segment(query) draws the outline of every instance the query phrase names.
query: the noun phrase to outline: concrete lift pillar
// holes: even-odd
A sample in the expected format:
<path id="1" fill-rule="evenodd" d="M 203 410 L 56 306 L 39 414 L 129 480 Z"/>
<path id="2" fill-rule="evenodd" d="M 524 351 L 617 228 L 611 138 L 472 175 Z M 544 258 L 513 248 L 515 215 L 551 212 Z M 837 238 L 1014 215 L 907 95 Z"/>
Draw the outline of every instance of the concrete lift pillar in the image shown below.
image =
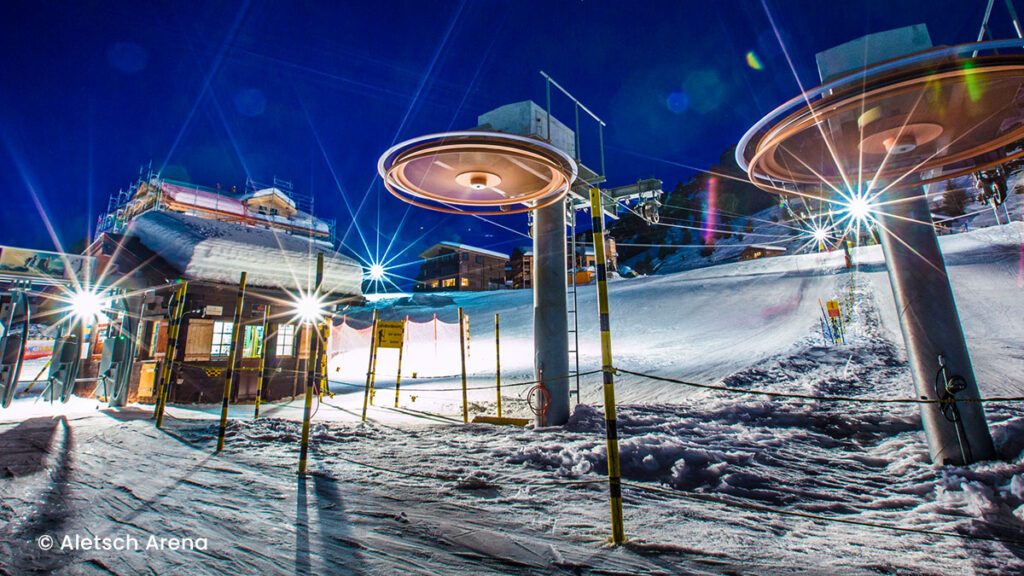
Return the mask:
<path id="1" fill-rule="evenodd" d="M 910 366 L 918 397 L 938 402 L 944 394 L 947 381 L 959 376 L 961 389 L 955 395 L 957 402 L 946 410 L 938 403 L 920 404 L 921 415 L 932 461 L 941 464 L 962 464 L 994 458 L 995 450 L 987 425 L 974 372 L 942 255 L 940 251 L 927 200 L 922 191 L 911 189 L 889 193 L 879 214 L 881 242 Z M 940 367 L 940 356 L 945 368 Z"/>
<path id="2" fill-rule="evenodd" d="M 1024 73 L 1024 62 L 1018 39 L 933 48 L 926 26 L 920 24 L 864 36 L 815 55 L 822 84 L 772 111 L 745 134 L 737 148 L 737 161 L 756 185 L 772 192 L 780 192 L 779 183 L 842 205 L 852 213 L 853 201 L 864 202 L 876 218 L 917 397 L 927 401 L 919 406 L 931 456 L 935 463 L 960 465 L 993 458 L 995 454 L 951 287 L 922 185 L 970 174 L 1021 156 L 1009 145 L 1024 138 L 1024 126 L 1010 122 L 1020 114 L 1015 102 Z M 988 58 L 999 50 L 999 60 Z"/>
<path id="3" fill-rule="evenodd" d="M 534 211 L 533 234 L 534 257 L 533 264 L 535 371 L 538 379 L 548 392 L 548 404 L 546 412 L 538 415 L 536 424 L 551 426 L 563 425 L 568 421 L 570 414 L 570 395 L 568 341 L 568 293 L 566 223 L 565 201 L 560 201 Z"/>

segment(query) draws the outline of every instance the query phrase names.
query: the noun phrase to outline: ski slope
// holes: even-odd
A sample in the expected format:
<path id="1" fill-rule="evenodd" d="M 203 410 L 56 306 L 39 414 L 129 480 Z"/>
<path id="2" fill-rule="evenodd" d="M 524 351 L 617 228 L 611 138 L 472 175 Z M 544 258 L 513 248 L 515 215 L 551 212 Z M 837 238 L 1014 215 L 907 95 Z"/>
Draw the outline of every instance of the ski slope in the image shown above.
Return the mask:
<path id="1" fill-rule="evenodd" d="M 604 547 L 609 530 L 600 374 L 582 377 L 582 404 L 566 428 L 512 428 L 462 424 L 459 378 L 403 379 L 399 408 L 395 410 L 391 358 L 379 360 L 378 392 L 367 423 L 359 423 L 367 358 L 357 351 L 331 362 L 333 397 L 315 404 L 310 478 L 295 478 L 302 400 L 264 407 L 262 419 L 251 421 L 251 406 L 232 406 L 225 452 L 215 455 L 218 406 L 171 406 L 164 432 L 154 429 L 146 406 L 102 411 L 91 398 L 51 407 L 30 394 L 0 413 L 0 491 L 0 573 L 357 574 L 1003 574 L 1024 572 L 1024 542 L 1024 510 L 1024 417 L 1018 404 L 992 404 L 985 407 L 1002 460 L 961 467 L 938 467 L 929 463 L 915 405 L 830 402 L 733 394 L 624 375 L 617 377 L 627 547 Z M 913 395 L 880 249 L 856 249 L 857 272 L 845 271 L 842 254 L 786 256 L 611 283 L 613 348 L 618 368 L 749 390 L 885 398 Z M 1020 222 L 940 239 L 982 391 L 985 396 L 1024 393 L 1022 231 Z M 470 415 L 494 412 L 492 314 L 502 314 L 503 407 L 507 414 L 528 414 L 521 382 L 532 379 L 531 296 L 525 290 L 433 297 L 414 307 L 374 303 L 387 318 L 452 319 L 460 305 L 471 315 Z M 43 551 L 35 544 L 41 535 L 201 536 L 209 542 L 206 550 Z M 846 346 L 823 347 L 817 302 L 847 291 L 852 277 L 857 300 Z M 580 291 L 581 370 L 593 370 L 599 363 L 594 287 Z M 370 310 L 348 310 L 350 319 L 369 318 Z M 454 375 L 459 359 L 438 359 Z"/>

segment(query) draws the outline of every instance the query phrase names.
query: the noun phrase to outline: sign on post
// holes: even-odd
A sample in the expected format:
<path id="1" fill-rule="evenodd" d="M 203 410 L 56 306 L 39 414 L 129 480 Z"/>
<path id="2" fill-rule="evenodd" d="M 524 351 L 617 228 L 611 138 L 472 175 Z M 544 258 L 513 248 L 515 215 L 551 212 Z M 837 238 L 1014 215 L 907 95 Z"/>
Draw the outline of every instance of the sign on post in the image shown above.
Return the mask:
<path id="1" fill-rule="evenodd" d="M 840 310 L 839 301 L 831 300 L 826 303 L 826 305 L 829 317 L 836 318 L 840 316 Z"/>
<path id="2" fill-rule="evenodd" d="M 379 321 L 377 328 L 377 348 L 402 348 L 404 341 L 404 327 L 405 323 L 402 321 Z"/>

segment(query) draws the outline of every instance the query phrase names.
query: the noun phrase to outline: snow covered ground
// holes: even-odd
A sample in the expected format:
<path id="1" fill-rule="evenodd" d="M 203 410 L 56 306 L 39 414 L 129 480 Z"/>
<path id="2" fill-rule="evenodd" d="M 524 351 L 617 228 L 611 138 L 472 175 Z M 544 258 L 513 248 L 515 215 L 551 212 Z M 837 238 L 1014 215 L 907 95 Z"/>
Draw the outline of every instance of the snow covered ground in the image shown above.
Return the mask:
<path id="1" fill-rule="evenodd" d="M 265 407 L 260 421 L 251 420 L 251 406 L 232 406 L 226 451 L 215 456 L 217 406 L 171 406 L 164 432 L 154 429 L 146 406 L 104 411 L 88 398 L 53 407 L 26 394 L 0 414 L 0 573 L 351 574 L 997 574 L 1024 573 L 1024 403 L 985 407 L 1002 459 L 959 468 L 929 464 L 915 405 L 834 402 L 775 398 L 699 389 L 622 374 L 616 379 L 628 547 L 604 547 L 609 531 L 600 375 L 582 377 L 582 402 L 566 428 L 525 429 L 461 424 L 461 392 L 456 378 L 414 379 L 404 369 L 399 408 L 394 409 L 393 364 L 382 357 L 377 395 L 366 424 L 359 423 L 366 358 L 354 353 L 331 362 L 334 396 L 315 407 L 310 477 L 296 478 L 301 401 Z M 611 283 L 613 344 L 616 366 L 633 371 L 754 390 L 875 398 L 913 395 L 879 247 L 857 249 L 856 308 L 846 346 L 824 347 L 818 325 L 818 301 L 842 294 L 851 283 L 841 255 L 801 255 L 738 263 Z M 983 395 L 1024 395 L 1021 317 L 1024 313 L 1024 230 L 1020 223 L 941 238 Z M 378 300 L 384 318 L 451 318 L 464 305 L 472 319 L 470 414 L 494 413 L 493 336 L 488 320 L 498 311 L 502 319 L 503 404 L 506 414 L 527 415 L 522 382 L 531 379 L 531 294 L 521 291 L 441 296 L 412 307 Z M 581 370 L 592 370 L 600 364 L 594 288 L 587 285 L 580 292 Z M 41 550 L 39 537 L 66 537 L 136 539 L 141 550 Z M 190 550 L 146 549 L 150 538 L 206 538 Z M 439 359 L 451 373 L 457 372 L 458 358 Z M 369 310 L 350 310 L 353 321 L 369 318 Z"/>

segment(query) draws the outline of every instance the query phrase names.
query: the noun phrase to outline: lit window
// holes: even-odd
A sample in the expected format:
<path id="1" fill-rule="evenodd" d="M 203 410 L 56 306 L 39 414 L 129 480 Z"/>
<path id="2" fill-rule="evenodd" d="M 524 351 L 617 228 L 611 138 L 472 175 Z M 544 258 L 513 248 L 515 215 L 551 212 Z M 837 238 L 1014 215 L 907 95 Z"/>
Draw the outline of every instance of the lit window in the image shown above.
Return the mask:
<path id="1" fill-rule="evenodd" d="M 211 356 L 226 356 L 230 353 L 232 330 L 232 322 L 215 321 L 211 349 Z"/>
<path id="2" fill-rule="evenodd" d="M 276 345 L 276 355 L 280 357 L 293 356 L 294 340 L 294 325 L 285 324 L 278 326 Z"/>
<path id="3" fill-rule="evenodd" d="M 244 334 L 243 355 L 244 358 L 256 358 L 261 357 L 263 341 L 263 326 L 246 326 Z"/>
<path id="4" fill-rule="evenodd" d="M 469 283 L 468 278 L 462 278 L 461 281 L 461 286 L 464 287 L 468 287 L 469 285 Z"/>
<path id="5" fill-rule="evenodd" d="M 439 286 L 438 280 L 437 282 L 436 280 L 431 282 L 431 287 L 436 288 Z"/>
<path id="6" fill-rule="evenodd" d="M 457 284 L 455 278 L 447 278 L 442 281 L 442 287 L 453 287 Z"/>

